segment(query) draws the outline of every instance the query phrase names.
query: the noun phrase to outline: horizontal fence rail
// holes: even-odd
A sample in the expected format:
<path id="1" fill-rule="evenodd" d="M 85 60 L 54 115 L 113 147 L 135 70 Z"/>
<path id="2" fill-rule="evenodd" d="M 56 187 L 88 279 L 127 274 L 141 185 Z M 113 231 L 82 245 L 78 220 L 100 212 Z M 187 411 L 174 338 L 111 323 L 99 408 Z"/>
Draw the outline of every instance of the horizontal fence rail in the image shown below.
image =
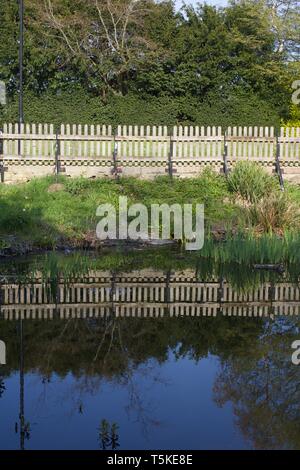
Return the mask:
<path id="1" fill-rule="evenodd" d="M 219 169 L 223 169 L 225 159 L 229 167 L 241 160 L 247 160 L 271 167 L 279 162 L 284 167 L 300 167 L 300 128 L 281 128 L 277 130 L 273 127 L 229 127 L 225 129 L 217 126 L 177 126 L 170 128 L 163 126 L 119 126 L 115 127 L 102 125 L 76 125 L 62 124 L 57 130 L 53 124 L 4 124 L 0 137 L 0 164 L 3 172 L 7 171 L 17 178 L 19 172 L 25 178 L 36 176 L 46 172 L 40 167 L 48 167 L 48 172 L 65 172 L 71 176 L 81 174 L 88 176 L 97 176 L 121 173 L 146 177 L 170 172 L 179 175 L 190 176 L 198 172 L 206 165 L 211 165 Z M 18 167 L 24 168 L 18 172 Z"/>
<path id="2" fill-rule="evenodd" d="M 223 279 L 207 281 L 202 281 L 196 278 L 193 272 L 188 270 L 178 273 L 166 273 L 147 270 L 124 274 L 113 275 L 107 272 L 92 272 L 84 278 L 75 280 L 67 284 L 59 280 L 54 298 L 47 285 L 37 278 L 28 285 L 19 285 L 10 280 L 2 284 L 0 290 L 1 301 L 0 312 L 0 318 L 10 320 L 22 318 L 27 319 L 79 318 L 100 317 L 114 315 L 118 317 L 207 316 L 227 316 L 258 317 L 282 315 L 300 315 L 300 289 L 297 285 L 285 282 L 273 284 L 265 283 L 246 292 L 239 292 Z"/>

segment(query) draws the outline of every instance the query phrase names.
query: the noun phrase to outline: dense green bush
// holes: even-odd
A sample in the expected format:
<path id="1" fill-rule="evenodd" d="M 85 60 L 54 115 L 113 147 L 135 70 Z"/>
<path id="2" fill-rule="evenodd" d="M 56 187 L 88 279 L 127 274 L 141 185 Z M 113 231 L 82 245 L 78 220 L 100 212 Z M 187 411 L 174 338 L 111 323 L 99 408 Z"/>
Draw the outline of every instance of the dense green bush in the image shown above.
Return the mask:
<path id="1" fill-rule="evenodd" d="M 256 164 L 251 162 L 238 162 L 228 176 L 228 186 L 230 191 L 236 193 L 249 202 L 253 203 L 253 202 L 257 201 L 274 190 L 276 184 L 274 178 L 267 174 L 265 170 Z"/>
<path id="2" fill-rule="evenodd" d="M 58 125 L 62 123 L 79 124 L 110 124 L 116 126 L 120 124 L 145 125 L 164 125 L 171 126 L 180 124 L 187 125 L 213 125 L 226 127 L 232 125 L 257 125 L 266 126 L 270 125 L 279 126 L 280 118 L 275 109 L 268 103 L 253 94 L 246 94 L 237 90 L 235 94 L 225 98 L 217 94 L 211 94 L 204 102 L 192 96 L 188 96 L 173 98 L 169 96 L 155 97 L 147 95 L 142 98 L 132 93 L 125 96 L 111 96 L 107 102 L 103 102 L 100 97 L 96 97 L 79 88 L 58 93 L 45 93 L 38 96 L 25 91 L 24 104 L 25 122 L 48 122 Z M 6 107 L 0 107 L 0 124 L 4 122 L 16 122 L 18 118 L 18 105 L 17 98 L 10 98 Z"/>

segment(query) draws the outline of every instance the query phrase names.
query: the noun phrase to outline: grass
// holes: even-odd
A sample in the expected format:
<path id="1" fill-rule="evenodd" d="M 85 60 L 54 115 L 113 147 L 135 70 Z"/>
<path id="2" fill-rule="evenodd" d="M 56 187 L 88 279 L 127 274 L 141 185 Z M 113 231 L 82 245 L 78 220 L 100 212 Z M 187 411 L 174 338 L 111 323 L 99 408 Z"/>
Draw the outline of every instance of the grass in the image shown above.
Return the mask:
<path id="1" fill-rule="evenodd" d="M 250 218 L 255 227 L 263 233 L 271 233 L 273 232 L 281 234 L 288 230 L 298 228 L 300 227 L 300 216 L 299 205 L 292 201 L 290 196 L 288 194 L 284 193 L 277 194 L 273 192 L 253 204 L 249 211 Z"/>
<path id="2" fill-rule="evenodd" d="M 71 179 L 60 177 L 58 182 L 63 185 L 61 190 L 54 192 L 49 192 L 49 188 L 57 181 L 50 177 L 35 179 L 28 183 L 8 186 L 0 185 L 0 236 L 3 244 L 8 243 L 8 239 L 16 237 L 39 246 L 55 246 L 62 240 L 80 241 L 90 231 L 95 231 L 97 221 L 96 210 L 99 205 L 105 203 L 111 203 L 117 208 L 120 196 L 128 196 L 128 205 L 139 202 L 149 206 L 153 203 L 180 203 L 205 203 L 207 221 L 213 223 L 217 221 L 228 222 L 240 211 L 231 204 L 224 203 L 224 199 L 228 194 L 225 180 L 219 176 L 206 172 L 202 177 L 191 180 L 176 180 L 172 181 L 166 176 L 153 181 L 138 180 L 133 178 L 123 178 L 118 181 L 111 179 L 104 179 L 90 180 L 81 178 Z"/>
<path id="3" fill-rule="evenodd" d="M 209 239 L 210 230 L 223 232 L 227 232 L 227 239 L 235 233 L 235 238 L 261 235 L 265 233 L 283 235 L 287 232 L 298 232 L 299 226 L 298 208 L 300 201 L 300 190 L 298 186 L 288 185 L 284 196 L 280 192 L 276 178 L 266 175 L 262 169 L 241 164 L 235 167 L 228 179 L 210 171 L 204 171 L 201 176 L 191 179 L 175 179 L 171 180 L 167 177 L 160 177 L 154 180 L 144 180 L 123 177 L 119 180 L 107 179 L 92 179 L 59 177 L 60 190 L 54 192 L 48 191 L 57 180 L 53 177 L 35 179 L 26 184 L 0 185 L 0 252 L 8 248 L 18 246 L 18 252 L 22 253 L 21 245 L 38 248 L 55 248 L 68 244 L 79 247 L 89 234 L 95 232 L 97 222 L 96 209 L 100 204 L 110 203 L 117 207 L 120 196 L 127 196 L 129 205 L 135 203 L 142 203 L 149 207 L 152 203 L 163 204 L 203 203 L 205 207 L 206 234 Z M 268 191 L 263 190 L 263 181 Z M 240 199 L 244 200 L 245 204 L 240 204 Z"/>
<path id="4" fill-rule="evenodd" d="M 276 182 L 274 178 L 268 174 L 257 164 L 246 161 L 244 162 L 240 162 L 234 167 L 233 171 L 229 174 L 228 183 L 229 188 L 231 191 L 240 195 L 240 197 L 251 203 L 255 202 L 266 196 L 268 193 L 273 192 L 276 188 Z"/>

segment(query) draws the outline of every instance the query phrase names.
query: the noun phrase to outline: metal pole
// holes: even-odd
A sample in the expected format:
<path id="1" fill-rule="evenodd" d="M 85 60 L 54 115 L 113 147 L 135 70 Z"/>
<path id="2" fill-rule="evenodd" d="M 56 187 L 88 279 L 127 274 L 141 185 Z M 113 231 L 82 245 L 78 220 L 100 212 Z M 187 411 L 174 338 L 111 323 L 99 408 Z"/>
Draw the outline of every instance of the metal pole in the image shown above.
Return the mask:
<path id="1" fill-rule="evenodd" d="M 24 4 L 23 0 L 19 0 L 19 125 L 20 125 L 24 122 L 23 107 L 23 63 L 24 35 Z"/>
<path id="2" fill-rule="evenodd" d="M 23 56 L 24 34 L 24 5 L 23 0 L 19 0 L 19 120 L 18 127 L 19 135 L 21 132 L 21 126 L 24 121 L 23 106 Z M 19 137 L 18 144 L 18 154 L 21 155 L 21 140 Z"/>
<path id="3" fill-rule="evenodd" d="M 20 428 L 20 449 L 24 451 L 25 445 L 25 423 L 24 400 L 24 354 L 23 331 L 23 321 L 24 320 L 20 319 L 20 410 L 19 414 Z"/>
<path id="4" fill-rule="evenodd" d="M 3 183 L 4 181 L 4 170 L 3 161 L 0 160 L 0 182 Z M 2 130 L 0 127 L 0 159 L 2 155 L 3 157 L 3 139 L 1 139 Z"/>

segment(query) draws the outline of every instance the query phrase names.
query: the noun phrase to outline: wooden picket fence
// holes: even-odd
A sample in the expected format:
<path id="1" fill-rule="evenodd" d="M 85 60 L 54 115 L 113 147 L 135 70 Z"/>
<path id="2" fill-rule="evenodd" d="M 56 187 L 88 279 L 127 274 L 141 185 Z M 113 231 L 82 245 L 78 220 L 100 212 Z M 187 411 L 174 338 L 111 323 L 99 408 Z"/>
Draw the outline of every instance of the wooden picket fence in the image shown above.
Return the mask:
<path id="1" fill-rule="evenodd" d="M 165 126 L 118 126 L 114 130 L 113 126 L 97 125 L 62 125 L 56 130 L 53 124 L 4 124 L 3 129 L 0 133 L 0 165 L 8 171 L 11 169 L 17 175 L 17 166 L 49 166 L 48 171 L 64 172 L 76 175 L 85 172 L 89 176 L 96 176 L 119 173 L 132 174 L 143 176 L 155 176 L 166 172 L 186 176 L 194 175 L 205 165 L 212 165 L 222 170 L 231 167 L 238 160 L 248 160 L 272 167 L 278 160 L 282 166 L 298 167 L 300 163 L 300 128 L 280 128 L 276 133 L 274 127 L 229 127 L 225 129 L 214 126 L 203 127 L 195 126 L 176 126 L 171 129 Z M 99 167 L 95 170 L 88 172 L 77 167 Z M 36 167 L 32 173 L 32 177 L 40 173 Z"/>
<path id="2" fill-rule="evenodd" d="M 166 273 L 161 271 L 145 270 L 114 274 L 106 271 L 91 271 L 81 278 L 65 284 L 64 279 L 58 279 L 56 297 L 38 274 L 28 285 L 20 285 L 16 279 L 10 279 L 0 285 L 0 319 L 16 319 L 89 318 L 113 315 L 119 317 L 214 316 L 260 317 L 282 315 L 300 315 L 300 289 L 298 285 L 287 282 L 274 283 L 266 282 L 248 291 L 239 291 L 224 280 L 212 279 L 210 281 L 198 279 L 193 270 L 186 270 L 179 272 Z"/>

